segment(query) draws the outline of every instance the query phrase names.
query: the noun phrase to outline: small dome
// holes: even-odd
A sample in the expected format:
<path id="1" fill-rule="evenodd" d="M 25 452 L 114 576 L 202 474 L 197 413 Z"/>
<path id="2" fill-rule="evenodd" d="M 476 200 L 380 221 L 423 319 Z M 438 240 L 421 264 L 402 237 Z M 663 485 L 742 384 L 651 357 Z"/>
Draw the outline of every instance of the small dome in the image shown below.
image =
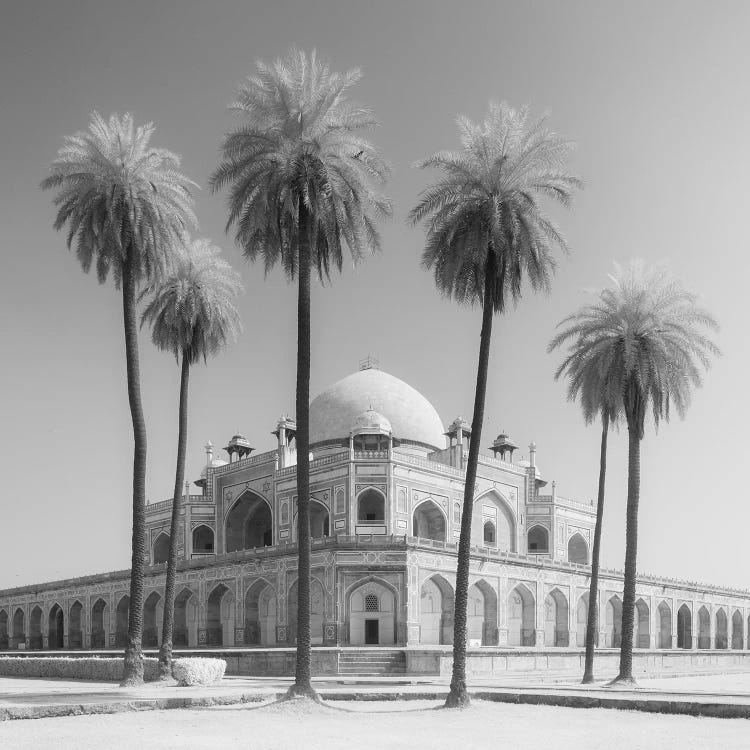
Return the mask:
<path id="1" fill-rule="evenodd" d="M 391 423 L 388 419 L 370 407 L 355 419 L 350 432 L 354 435 L 367 433 L 370 434 L 390 434 L 392 431 Z"/>
<path id="2" fill-rule="evenodd" d="M 217 468 L 228 464 L 227 461 L 220 458 L 214 458 L 210 463 L 211 468 Z M 200 477 L 205 480 L 206 474 L 206 467 L 204 466 L 201 472 Z"/>

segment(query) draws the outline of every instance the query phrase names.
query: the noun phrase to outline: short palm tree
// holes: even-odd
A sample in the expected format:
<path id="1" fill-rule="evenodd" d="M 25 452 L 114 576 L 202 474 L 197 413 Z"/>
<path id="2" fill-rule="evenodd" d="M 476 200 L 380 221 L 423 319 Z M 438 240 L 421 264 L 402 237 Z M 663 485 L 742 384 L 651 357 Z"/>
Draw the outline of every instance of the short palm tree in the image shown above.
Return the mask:
<path id="1" fill-rule="evenodd" d="M 493 314 L 504 312 L 508 303 L 520 299 L 523 279 L 527 279 L 534 290 L 547 290 L 555 264 L 553 250 L 568 250 L 565 240 L 538 201 L 547 196 L 567 206 L 581 181 L 565 170 L 572 145 L 548 130 L 546 117 L 531 123 L 525 108 L 518 111 L 505 104 L 491 103 L 485 123 L 478 125 L 464 117 L 458 120 L 462 150 L 440 152 L 417 164 L 422 168 L 433 167 L 443 171 L 443 177 L 423 192 L 417 206 L 409 213 L 412 223 L 426 222 L 427 242 L 422 261 L 424 267 L 433 272 L 438 291 L 460 302 L 483 307 L 479 359 L 461 525 L 456 582 L 452 681 L 446 707 L 468 706 L 469 698 L 466 686 L 466 655 L 468 584 L 472 509 L 484 409 Z"/>
<path id="2" fill-rule="evenodd" d="M 191 188 L 195 185 L 181 173 L 179 157 L 166 150 L 149 146 L 155 128 L 150 124 L 135 128 L 132 116 L 112 114 L 107 121 L 94 112 L 87 130 L 66 138 L 41 187 L 58 189 L 54 202 L 58 209 L 54 227 L 61 230 L 67 224 L 67 247 L 75 244 L 77 257 L 85 273 L 95 264 L 98 281 L 103 284 L 112 272 L 116 288 L 122 290 L 128 394 L 134 435 L 132 557 L 129 618 L 123 684 L 140 684 L 143 680 L 142 634 L 144 569 L 147 550 L 145 528 L 145 477 L 147 442 L 140 387 L 136 305 L 136 292 L 138 285 L 157 276 L 167 267 L 172 246 L 187 224 L 196 222 L 192 206 Z"/>
<path id="3" fill-rule="evenodd" d="M 362 76 L 356 69 L 343 74 L 334 73 L 315 56 L 294 49 L 287 57 L 269 65 L 258 61 L 256 71 L 238 90 L 237 101 L 229 107 L 241 116 L 243 122 L 227 135 L 222 143 L 223 160 L 210 179 L 214 191 L 230 185 L 228 228 L 236 226 L 236 240 L 250 261 L 262 260 L 267 272 L 279 262 L 298 287 L 297 383 L 296 387 L 298 530 L 298 608 L 296 677 L 289 694 L 318 698 L 311 685 L 309 480 L 310 286 L 313 269 L 323 281 L 329 277 L 331 266 L 341 270 L 344 244 L 355 260 L 381 247 L 375 220 L 391 215 L 390 202 L 372 186 L 383 183 L 389 168 L 375 147 L 359 135 L 360 130 L 377 124 L 370 109 L 353 105 L 346 99 L 350 89 Z"/>
<path id="4" fill-rule="evenodd" d="M 589 355 L 589 343 L 596 335 L 596 327 L 590 323 L 595 314 L 596 305 L 590 305 L 563 320 L 558 326 L 568 326 L 555 337 L 548 347 L 549 352 L 569 342 L 570 346 L 566 357 L 555 373 L 556 380 L 565 374 L 569 377 L 568 396 L 571 401 L 580 400 L 585 422 L 589 425 L 601 417 L 602 432 L 601 436 L 597 507 L 591 562 L 591 571 L 585 642 L 585 664 L 582 682 L 586 684 L 594 682 L 593 664 L 596 635 L 599 629 L 598 588 L 601 539 L 604 508 L 608 433 L 611 426 L 616 424 L 621 414 L 621 395 L 607 380 L 608 375 L 601 361 Z"/>
<path id="5" fill-rule="evenodd" d="M 171 676 L 174 604 L 180 500 L 183 490 L 187 436 L 189 374 L 191 366 L 217 353 L 230 341 L 236 339 L 241 327 L 239 314 L 233 302 L 242 288 L 239 276 L 220 255 L 220 250 L 205 239 L 191 240 L 186 236 L 184 251 L 177 253 L 168 276 L 143 290 L 141 298 L 151 297 L 142 314 L 142 323 L 150 322 L 153 342 L 157 348 L 173 353 L 177 361 L 181 361 L 181 379 L 179 400 L 177 456 L 164 601 L 162 639 L 159 654 L 160 675 L 164 680 Z"/>
<path id="6" fill-rule="evenodd" d="M 584 308 L 569 318 L 569 328 L 558 335 L 560 341 L 576 337 L 579 330 L 588 330 L 588 335 L 577 347 L 577 356 L 589 361 L 588 367 L 598 370 L 602 378 L 603 398 L 606 403 L 620 399 L 628 430 L 629 443 L 626 524 L 626 545 L 622 615 L 622 638 L 619 672 L 613 683 L 633 683 L 632 656 L 634 624 L 638 514 L 640 487 L 640 451 L 647 411 L 651 411 L 656 428 L 662 420 L 668 421 L 672 407 L 683 418 L 690 403 L 693 388 L 702 384 L 701 370 L 710 365 L 710 354 L 719 355 L 718 346 L 703 332 L 716 330 L 718 326 L 714 318 L 698 305 L 695 295 L 688 292 L 662 268 L 648 268 L 638 260 L 623 269 L 618 267 L 611 287 L 602 290 L 598 303 Z"/>

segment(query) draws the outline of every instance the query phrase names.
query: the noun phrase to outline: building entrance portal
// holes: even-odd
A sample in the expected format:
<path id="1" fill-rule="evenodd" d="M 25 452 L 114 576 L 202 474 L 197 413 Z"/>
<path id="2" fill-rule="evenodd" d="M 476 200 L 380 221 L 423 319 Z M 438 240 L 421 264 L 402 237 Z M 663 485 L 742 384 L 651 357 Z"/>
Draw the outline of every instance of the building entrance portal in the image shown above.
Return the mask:
<path id="1" fill-rule="evenodd" d="M 379 619 L 365 619 L 365 645 L 379 645 Z"/>

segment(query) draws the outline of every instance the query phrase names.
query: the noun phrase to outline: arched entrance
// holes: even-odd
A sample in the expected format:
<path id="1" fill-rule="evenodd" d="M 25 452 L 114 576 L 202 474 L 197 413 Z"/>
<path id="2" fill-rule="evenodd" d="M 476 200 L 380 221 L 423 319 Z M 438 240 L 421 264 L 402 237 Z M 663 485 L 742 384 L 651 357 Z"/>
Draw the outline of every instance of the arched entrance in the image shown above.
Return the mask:
<path id="1" fill-rule="evenodd" d="M 270 507 L 265 499 L 247 490 L 239 497 L 227 515 L 225 529 L 225 547 L 227 553 L 235 551 L 272 545 L 272 515 Z"/>
<path id="2" fill-rule="evenodd" d="M 194 529 L 192 535 L 192 549 L 193 553 L 202 554 L 212 554 L 214 551 L 214 533 L 213 529 L 203 524 L 201 524 Z"/>
<path id="3" fill-rule="evenodd" d="M 721 607 L 716 614 L 716 624 L 715 647 L 717 649 L 728 649 L 728 621 L 726 613 Z"/>
<path id="4" fill-rule="evenodd" d="M 184 587 L 175 599 L 174 612 L 173 643 L 175 647 L 188 647 L 193 648 L 198 645 L 198 605 L 197 596 L 189 589 Z"/>
<path id="5" fill-rule="evenodd" d="M 357 498 L 357 519 L 358 523 L 382 523 L 385 519 L 385 499 L 384 495 L 376 490 L 370 488 L 363 491 Z"/>
<path id="6" fill-rule="evenodd" d="M 736 609 L 732 617 L 732 649 L 735 650 L 743 649 L 744 645 L 743 620 L 742 614 Z"/>
<path id="7" fill-rule="evenodd" d="M 672 649 L 672 616 L 670 607 L 666 602 L 662 601 L 658 607 L 659 629 L 659 648 L 668 649 Z"/>
<path id="8" fill-rule="evenodd" d="M 529 554 L 545 554 L 549 553 L 549 532 L 544 526 L 536 525 L 528 530 L 527 539 L 528 543 L 527 550 Z"/>
<path id="9" fill-rule="evenodd" d="M 693 640 L 692 631 L 692 614 L 689 607 L 683 603 L 678 610 L 677 617 L 677 647 L 684 649 L 691 649 Z"/>
<path id="10" fill-rule="evenodd" d="M 249 645 L 259 645 L 266 646 L 275 645 L 276 641 L 275 633 L 276 621 L 276 593 L 273 587 L 265 580 L 261 579 L 253 583 L 248 589 L 245 596 L 245 643 Z"/>
<path id="11" fill-rule="evenodd" d="M 568 542 L 568 561 L 575 564 L 586 565 L 589 563 L 588 558 L 588 546 L 585 540 L 581 534 L 575 532 Z"/>
<path id="12" fill-rule="evenodd" d="M 323 587 L 317 579 L 312 578 L 310 592 L 310 607 L 311 611 L 310 622 L 311 644 L 316 645 L 323 644 L 323 629 L 325 602 Z M 295 581 L 288 594 L 288 640 L 289 644 L 295 644 L 297 639 L 297 581 Z"/>
<path id="13" fill-rule="evenodd" d="M 311 498 L 309 504 L 310 539 L 320 539 L 329 536 L 330 532 L 329 513 L 328 509 L 323 503 Z M 298 512 L 294 513 L 294 539 L 298 539 Z"/>
<path id="14" fill-rule="evenodd" d="M 92 609 L 91 616 L 91 647 L 95 649 L 107 647 L 107 629 L 105 626 L 105 615 L 107 604 L 103 599 L 99 598 L 95 603 Z"/>
<path id="15" fill-rule="evenodd" d="M 207 600 L 207 646 L 229 646 L 234 644 L 235 601 L 233 595 L 227 586 L 219 583 L 211 592 Z"/>
<path id="16" fill-rule="evenodd" d="M 71 606 L 69 620 L 69 633 L 68 644 L 70 649 L 79 649 L 83 647 L 83 625 L 82 620 L 83 606 L 80 601 L 77 601 Z"/>
<path id="17" fill-rule="evenodd" d="M 143 629 L 142 642 L 144 648 L 158 648 L 160 637 L 161 622 L 163 614 L 163 607 L 160 594 L 154 590 L 144 601 L 143 612 Z"/>
<path id="18" fill-rule="evenodd" d="M 119 648 L 126 646 L 128 633 L 129 601 L 129 595 L 123 595 L 116 606 L 115 646 Z"/>
<path id="19" fill-rule="evenodd" d="M 710 649 L 710 614 L 705 606 L 701 606 L 698 612 L 698 649 Z"/>
<path id="20" fill-rule="evenodd" d="M 471 544 L 477 546 L 492 546 L 501 551 L 516 551 L 516 523 L 514 514 L 507 502 L 498 492 L 492 490 L 475 499 L 472 515 Z M 488 521 L 493 526 L 495 541 L 491 544 L 485 543 L 485 527 Z"/>
<path id="21" fill-rule="evenodd" d="M 154 543 L 153 550 L 153 564 L 166 564 L 169 558 L 169 552 L 170 538 L 167 533 L 162 532 L 157 537 Z"/>
<path id="22" fill-rule="evenodd" d="M 569 643 L 569 630 L 568 623 L 569 615 L 567 597 L 556 587 L 545 598 L 545 646 L 560 647 L 567 647 Z"/>
<path id="23" fill-rule="evenodd" d="M 640 598 L 636 601 L 635 608 L 635 620 L 634 639 L 633 643 L 636 648 L 650 648 L 650 617 L 649 608 L 644 599 Z"/>
<path id="24" fill-rule="evenodd" d="M 497 645 L 498 638 L 497 617 L 497 596 L 494 589 L 483 579 L 471 585 L 468 592 L 468 645 L 481 646 Z"/>
<path id="25" fill-rule="evenodd" d="M 359 585 L 351 591 L 349 598 L 349 645 L 393 645 L 396 641 L 396 623 L 395 619 L 396 601 L 393 591 L 381 582 L 372 580 Z"/>
<path id="26" fill-rule="evenodd" d="M 508 599 L 508 645 L 530 647 L 536 645 L 535 616 L 535 603 L 533 595 L 529 589 L 523 584 L 518 584 L 510 593 Z"/>
<path id="27" fill-rule="evenodd" d="M 65 647 L 64 636 L 64 614 L 61 607 L 57 604 L 54 604 L 49 613 L 48 618 L 48 648 L 53 650 L 56 649 L 62 649 Z"/>
<path id="28" fill-rule="evenodd" d="M 32 610 L 30 614 L 30 648 L 33 649 L 38 650 L 43 648 L 42 621 L 42 611 L 41 607 L 37 605 Z"/>
<path id="29" fill-rule="evenodd" d="M 26 643 L 25 624 L 25 613 L 20 607 L 14 612 L 13 623 L 13 643 L 16 648 L 25 648 Z"/>
<path id="30" fill-rule="evenodd" d="M 619 596 L 615 594 L 608 601 L 606 607 L 606 638 L 605 647 L 612 648 L 618 648 L 621 646 L 622 634 L 622 602 Z"/>
<path id="31" fill-rule="evenodd" d="M 419 504 L 415 509 L 413 515 L 413 535 L 417 537 L 439 541 L 446 541 L 446 524 L 445 517 L 437 504 L 430 500 L 426 500 Z"/>
<path id="32" fill-rule="evenodd" d="M 579 599 L 576 608 L 576 645 L 579 647 L 585 647 L 586 632 L 587 628 L 589 594 L 584 593 Z"/>
<path id="33" fill-rule="evenodd" d="M 0 610 L 0 650 L 7 650 L 9 647 L 8 620 L 8 613 L 4 610 Z"/>
<path id="34" fill-rule="evenodd" d="M 454 591 L 448 581 L 440 575 L 433 575 L 422 584 L 420 596 L 420 644 L 452 644 L 453 638 Z"/>

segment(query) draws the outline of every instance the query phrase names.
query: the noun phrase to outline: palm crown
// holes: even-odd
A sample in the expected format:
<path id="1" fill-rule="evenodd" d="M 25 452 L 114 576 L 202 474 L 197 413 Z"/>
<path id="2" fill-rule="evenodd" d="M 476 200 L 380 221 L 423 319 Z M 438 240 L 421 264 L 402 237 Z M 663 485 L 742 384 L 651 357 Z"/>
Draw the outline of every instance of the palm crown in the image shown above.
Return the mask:
<path id="1" fill-rule="evenodd" d="M 663 419 L 668 420 L 672 405 L 682 418 L 689 405 L 693 388 L 702 384 L 701 369 L 710 365 L 709 354 L 720 354 L 718 347 L 701 329 L 717 330 L 718 326 L 714 318 L 698 305 L 695 295 L 688 292 L 662 268 L 647 268 L 639 260 L 624 268 L 617 267 L 612 286 L 602 291 L 597 302 L 586 306 L 560 323 L 565 327 L 551 342 L 550 349 L 570 343 L 568 355 L 557 373 L 571 372 L 570 394 L 581 394 L 584 410 L 593 414 L 600 405 L 622 406 L 630 428 L 642 439 L 646 411 L 650 404 L 655 426 Z"/>
<path id="2" fill-rule="evenodd" d="M 154 131 L 152 123 L 136 128 L 131 115 L 111 115 L 108 121 L 93 112 L 88 130 L 66 138 L 51 166 L 51 174 L 41 184 L 42 188 L 60 188 L 54 201 L 58 208 L 55 224 L 57 230 L 68 224 L 67 244 L 70 248 L 75 240 L 77 257 L 87 273 L 95 260 L 98 280 L 104 283 L 112 269 L 116 285 L 120 285 L 123 265 L 128 256 L 137 279 L 148 278 L 164 270 L 175 235 L 182 233 L 186 223 L 197 224 L 192 205 L 191 188 L 196 185 L 180 172 L 180 157 L 169 151 L 148 146 Z"/>
<path id="3" fill-rule="evenodd" d="M 236 224 L 236 240 L 250 260 L 262 258 L 267 272 L 279 259 L 291 278 L 296 274 L 298 242 L 309 241 L 312 260 L 321 278 L 327 278 L 331 264 L 340 270 L 343 260 L 342 246 L 345 242 L 356 261 L 367 250 L 379 250 L 380 238 L 374 220 L 391 214 L 390 202 L 371 185 L 384 183 L 389 167 L 372 144 L 358 136 L 360 130 L 376 124 L 372 110 L 351 104 L 346 97 L 348 89 L 362 77 L 357 68 L 344 74 L 333 73 L 312 54 L 295 50 L 285 59 L 278 59 L 272 66 L 258 61 L 257 70 L 238 91 L 236 102 L 229 106 L 245 118 L 245 124 L 227 134 L 222 144 L 223 160 L 209 181 L 215 190 L 230 184 L 228 229 Z M 310 218 L 309 224 L 300 230 L 300 207 Z"/>
<path id="4" fill-rule="evenodd" d="M 567 206 L 572 198 L 573 189 L 582 186 L 582 181 L 564 170 L 572 145 L 549 130 L 544 117 L 530 124 L 527 109 L 515 110 L 505 103 L 491 103 L 487 119 L 479 126 L 464 116 L 458 119 L 462 151 L 440 151 L 416 165 L 420 167 L 434 167 L 443 171 L 444 176 L 422 194 L 419 204 L 410 212 L 412 223 L 427 220 L 427 244 L 423 254 L 423 267 L 433 270 L 436 283 L 441 292 L 462 302 L 484 304 L 485 273 L 491 252 L 494 256 L 494 275 L 491 304 L 494 311 L 503 312 L 506 298 L 519 299 L 524 272 L 535 289 L 547 289 L 555 264 L 551 250 L 556 246 L 566 252 L 567 243 L 551 218 L 546 215 L 539 203 L 540 196 L 547 196 Z"/>
<path id="5" fill-rule="evenodd" d="M 236 338 L 241 329 L 240 317 L 233 301 L 242 290 L 239 274 L 220 256 L 220 250 L 205 239 L 191 240 L 187 237 L 184 250 L 177 252 L 168 276 L 144 290 L 140 297 L 153 296 L 142 314 L 142 324 L 150 321 L 152 328 L 152 342 L 160 349 L 170 351 L 178 358 L 182 354 L 192 364 L 217 352 L 230 340 Z"/>

